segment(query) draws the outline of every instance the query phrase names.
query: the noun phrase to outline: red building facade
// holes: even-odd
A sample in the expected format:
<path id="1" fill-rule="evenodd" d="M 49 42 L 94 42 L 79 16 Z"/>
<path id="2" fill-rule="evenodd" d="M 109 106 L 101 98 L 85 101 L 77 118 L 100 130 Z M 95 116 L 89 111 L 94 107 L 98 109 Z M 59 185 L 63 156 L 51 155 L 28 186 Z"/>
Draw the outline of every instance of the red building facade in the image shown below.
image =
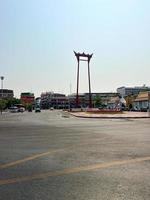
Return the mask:
<path id="1" fill-rule="evenodd" d="M 34 100 L 35 98 L 33 93 L 28 93 L 30 92 L 26 93 L 21 93 L 21 103 L 25 105 L 26 104 L 33 104 L 34 102 Z"/>

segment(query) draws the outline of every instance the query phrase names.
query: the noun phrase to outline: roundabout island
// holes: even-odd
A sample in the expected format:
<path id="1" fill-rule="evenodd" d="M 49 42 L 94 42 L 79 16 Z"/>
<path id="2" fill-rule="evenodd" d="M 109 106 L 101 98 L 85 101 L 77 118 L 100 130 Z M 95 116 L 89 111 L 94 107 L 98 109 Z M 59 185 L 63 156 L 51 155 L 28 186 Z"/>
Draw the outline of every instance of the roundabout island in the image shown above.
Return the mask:
<path id="1" fill-rule="evenodd" d="M 71 115 L 75 117 L 84 118 L 90 118 L 97 119 L 95 118 L 104 119 L 124 119 L 128 118 L 133 119 L 131 118 L 135 119 L 146 118 L 150 118 L 150 112 L 137 112 L 129 111 L 113 110 L 101 110 L 89 109 L 85 111 L 78 111 L 80 110 L 76 111 L 74 110 L 69 112 L 70 114 Z"/>

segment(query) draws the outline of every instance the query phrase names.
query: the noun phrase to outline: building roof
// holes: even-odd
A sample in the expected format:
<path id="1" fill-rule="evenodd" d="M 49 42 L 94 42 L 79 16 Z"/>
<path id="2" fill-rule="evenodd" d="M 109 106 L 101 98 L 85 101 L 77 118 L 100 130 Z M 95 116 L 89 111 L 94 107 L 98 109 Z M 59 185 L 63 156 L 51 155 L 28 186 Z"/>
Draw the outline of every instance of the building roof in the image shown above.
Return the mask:
<path id="1" fill-rule="evenodd" d="M 123 86 L 116 89 L 118 90 L 119 89 L 126 89 L 139 90 L 150 90 L 150 87 L 145 85 L 141 86 L 137 86 L 133 87 L 127 87 Z"/>
<path id="2" fill-rule="evenodd" d="M 140 92 L 134 101 L 136 102 L 139 101 L 148 101 L 148 92 Z"/>
<path id="3" fill-rule="evenodd" d="M 22 98 L 23 96 L 27 96 L 34 97 L 34 93 L 26 92 L 25 93 L 21 93 Z"/>
<path id="4" fill-rule="evenodd" d="M 13 93 L 13 90 L 7 89 L 0 89 L 0 93 L 3 93 L 1 92 L 6 93 Z"/>

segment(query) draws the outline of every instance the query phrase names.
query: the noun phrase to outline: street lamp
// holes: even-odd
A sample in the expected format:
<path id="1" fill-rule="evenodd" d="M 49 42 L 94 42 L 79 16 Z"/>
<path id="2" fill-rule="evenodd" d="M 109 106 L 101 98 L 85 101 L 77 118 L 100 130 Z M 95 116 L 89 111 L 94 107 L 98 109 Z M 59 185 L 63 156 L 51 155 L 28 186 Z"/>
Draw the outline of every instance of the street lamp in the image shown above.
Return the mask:
<path id="1" fill-rule="evenodd" d="M 4 76 L 2 76 L 0 77 L 1 81 L 1 96 L 3 99 L 3 84 Z"/>

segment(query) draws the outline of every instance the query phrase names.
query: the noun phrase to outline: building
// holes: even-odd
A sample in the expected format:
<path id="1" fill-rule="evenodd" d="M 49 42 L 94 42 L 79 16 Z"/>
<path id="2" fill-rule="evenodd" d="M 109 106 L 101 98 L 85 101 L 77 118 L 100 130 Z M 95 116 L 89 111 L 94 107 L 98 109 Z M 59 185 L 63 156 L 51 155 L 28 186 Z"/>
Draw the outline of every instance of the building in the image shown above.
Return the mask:
<path id="1" fill-rule="evenodd" d="M 133 103 L 134 108 L 138 109 L 136 110 L 147 111 L 148 110 L 150 103 L 150 92 L 140 92 L 136 98 L 135 99 Z"/>
<path id="2" fill-rule="evenodd" d="M 70 107 L 69 106 L 68 99 L 65 94 L 56 93 L 52 92 L 44 92 L 46 93 L 42 93 L 41 96 L 41 107 L 44 109 L 48 109 L 52 107 L 56 109 L 61 109 Z"/>
<path id="3" fill-rule="evenodd" d="M 56 93 L 52 92 L 46 92 L 41 94 L 41 98 L 40 102 L 41 108 L 46 109 L 48 109 L 52 107 L 57 109 L 70 108 L 76 108 L 76 94 L 74 93 L 70 95 L 66 96 L 65 94 Z M 107 107 L 108 103 L 111 99 L 116 97 L 117 100 L 119 98 L 119 94 L 117 93 L 92 93 L 92 107 L 99 107 L 98 103 L 98 101 L 100 105 L 105 106 Z M 78 93 L 79 101 L 79 107 L 86 108 L 89 106 L 89 93 L 80 93 L 79 95 Z"/>
<path id="4" fill-rule="evenodd" d="M 112 97 L 117 97 L 120 95 L 117 93 L 107 92 L 104 92 L 100 93 L 92 93 L 92 103 L 94 108 L 96 106 L 94 106 L 96 99 L 99 99 L 101 105 L 106 106 L 108 105 L 108 103 Z M 88 104 L 89 98 L 89 93 L 85 93 L 85 98 L 86 104 Z"/>
<path id="5" fill-rule="evenodd" d="M 131 95 L 137 95 L 141 92 L 148 91 L 150 91 L 150 87 L 148 87 L 144 85 L 140 87 L 123 87 L 125 86 L 117 88 L 117 93 L 118 93 L 123 97 L 125 97 Z"/>
<path id="6" fill-rule="evenodd" d="M 25 93 L 21 93 L 21 98 L 20 96 L 21 102 L 23 105 L 31 104 L 34 104 L 34 100 L 35 98 L 33 93 L 27 92 Z"/>
<path id="7" fill-rule="evenodd" d="M 91 93 L 92 99 L 92 107 L 99 107 L 100 105 L 105 106 L 107 106 L 109 101 L 111 100 L 111 98 L 115 97 L 119 97 L 119 94 L 117 93 Z M 79 106 L 82 107 L 87 108 L 89 105 L 89 93 L 82 93 L 80 94 L 79 95 Z M 69 103 L 71 108 L 75 108 L 76 106 L 76 94 L 73 94 L 68 96 Z"/>
<path id="8" fill-rule="evenodd" d="M 120 101 L 120 100 L 119 96 L 115 96 L 117 97 L 110 97 L 109 102 L 108 100 L 107 106 L 110 110 L 111 109 L 121 108 Z"/>
<path id="9" fill-rule="evenodd" d="M 75 108 L 76 106 L 76 93 L 72 93 L 74 94 L 68 95 L 67 99 L 68 97 L 69 107 L 71 108 Z M 85 94 L 83 93 L 79 93 L 78 96 L 78 103 L 79 107 L 85 107 L 86 106 L 85 103 Z"/>
<path id="10" fill-rule="evenodd" d="M 13 98 L 14 96 L 14 94 L 13 90 L 5 89 L 0 89 L 0 98 Z"/>

